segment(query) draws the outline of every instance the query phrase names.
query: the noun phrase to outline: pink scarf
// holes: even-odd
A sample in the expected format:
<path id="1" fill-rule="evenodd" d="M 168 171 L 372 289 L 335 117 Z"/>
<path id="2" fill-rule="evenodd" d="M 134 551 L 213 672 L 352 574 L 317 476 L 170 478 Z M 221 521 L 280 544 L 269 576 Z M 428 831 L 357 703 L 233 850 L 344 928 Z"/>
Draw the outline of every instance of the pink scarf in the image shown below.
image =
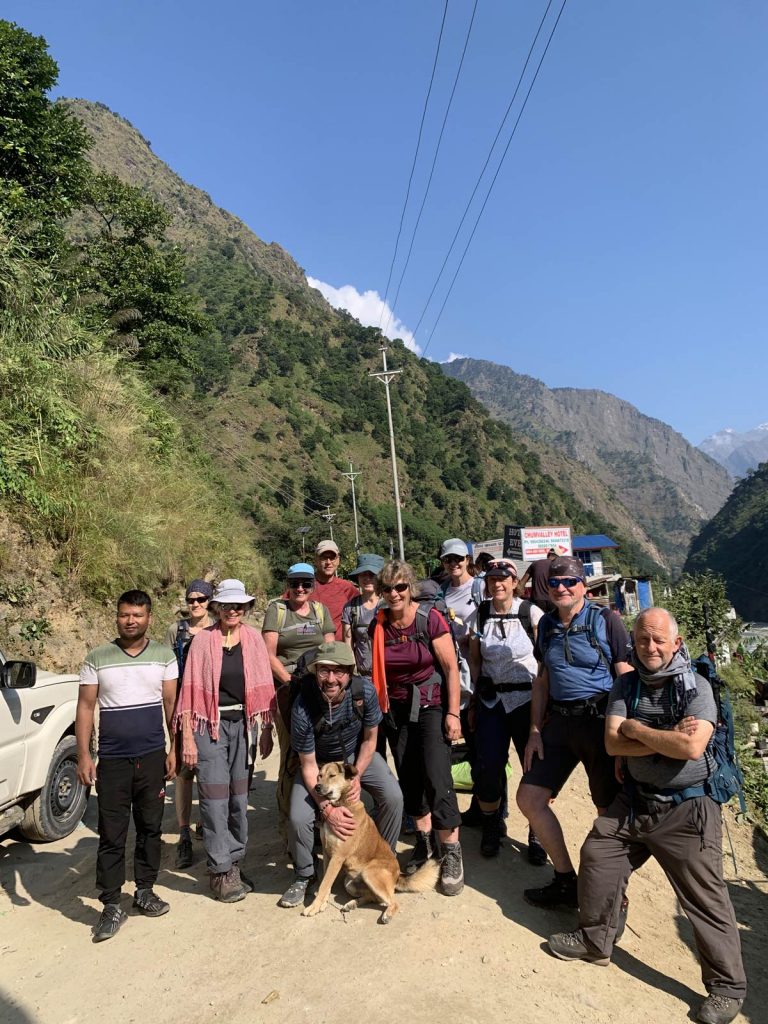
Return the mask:
<path id="1" fill-rule="evenodd" d="M 182 686 L 173 718 L 172 728 L 176 732 L 184 716 L 190 716 L 193 730 L 202 732 L 208 727 L 212 740 L 218 740 L 219 728 L 219 685 L 223 661 L 222 631 L 218 623 L 195 635 L 190 645 L 184 670 Z M 261 633 L 251 626 L 240 624 L 240 642 L 242 646 L 245 688 L 245 714 L 249 728 L 254 725 L 259 715 L 263 725 L 271 721 L 271 708 L 275 693 L 270 661 Z"/>

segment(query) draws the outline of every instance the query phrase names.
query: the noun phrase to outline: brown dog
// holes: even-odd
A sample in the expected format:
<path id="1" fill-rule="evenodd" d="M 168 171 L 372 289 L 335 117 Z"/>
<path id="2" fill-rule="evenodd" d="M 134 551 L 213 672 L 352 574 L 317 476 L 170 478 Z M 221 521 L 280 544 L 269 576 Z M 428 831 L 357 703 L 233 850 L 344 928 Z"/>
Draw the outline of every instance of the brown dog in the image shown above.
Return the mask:
<path id="1" fill-rule="evenodd" d="M 378 923 L 387 924 L 399 908 L 395 898 L 395 892 L 424 892 L 435 887 L 439 873 L 439 863 L 432 858 L 411 876 L 401 875 L 396 857 L 379 833 L 360 800 L 351 804 L 347 797 L 351 779 L 359 773 L 355 766 L 341 762 L 330 762 L 320 768 L 316 790 L 335 806 L 345 806 L 355 817 L 356 829 L 346 841 L 338 838 L 324 822 L 321 828 L 325 865 L 325 871 L 315 899 L 303 912 L 303 916 L 313 916 L 325 909 L 333 884 L 343 867 L 348 874 L 346 889 L 356 897 L 340 909 L 351 912 L 360 902 L 376 902 L 385 906 Z"/>

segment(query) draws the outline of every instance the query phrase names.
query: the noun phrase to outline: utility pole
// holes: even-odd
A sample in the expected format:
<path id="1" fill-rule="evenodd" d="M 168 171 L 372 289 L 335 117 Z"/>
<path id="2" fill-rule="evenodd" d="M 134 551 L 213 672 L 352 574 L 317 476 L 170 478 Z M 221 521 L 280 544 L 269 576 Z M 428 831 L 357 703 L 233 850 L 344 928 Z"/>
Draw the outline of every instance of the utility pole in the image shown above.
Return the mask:
<path id="1" fill-rule="evenodd" d="M 403 370 L 387 370 L 387 346 L 384 340 L 380 349 L 383 359 L 383 372 L 373 372 L 369 375 L 379 380 L 385 385 L 391 453 L 395 503 L 400 559 L 404 561 L 404 548 L 397 465 L 391 405 L 390 394 L 390 383 Z"/>
<path id="2" fill-rule="evenodd" d="M 353 464 L 351 460 L 349 462 L 349 472 L 341 474 L 351 481 L 352 500 L 355 538 L 355 552 L 359 550 L 360 545 L 359 541 L 358 522 L 356 505 L 355 478 L 360 475 L 360 471 L 353 471 Z"/>
<path id="3" fill-rule="evenodd" d="M 305 538 L 310 529 L 310 526 L 304 526 L 299 528 L 298 528 L 297 532 L 301 535 L 302 551 L 302 560 L 306 560 L 305 545 Z"/>
<path id="4" fill-rule="evenodd" d="M 330 513 L 330 507 L 326 505 L 326 509 L 325 513 L 320 513 L 320 517 L 326 520 L 329 524 L 330 540 L 333 541 L 334 539 L 333 534 L 332 521 L 335 517 L 336 513 Z"/>

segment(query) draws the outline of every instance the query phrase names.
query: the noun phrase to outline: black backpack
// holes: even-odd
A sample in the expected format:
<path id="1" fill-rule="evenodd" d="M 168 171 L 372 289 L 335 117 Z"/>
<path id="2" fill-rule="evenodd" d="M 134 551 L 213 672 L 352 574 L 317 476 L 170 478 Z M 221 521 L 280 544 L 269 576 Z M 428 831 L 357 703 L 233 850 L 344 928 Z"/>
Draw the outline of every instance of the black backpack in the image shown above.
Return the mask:
<path id="1" fill-rule="evenodd" d="M 534 631 L 531 616 L 532 601 L 526 599 L 522 599 L 517 613 L 496 613 L 493 609 L 492 600 L 488 599 L 482 601 L 478 607 L 476 626 L 477 634 L 482 635 L 488 621 L 520 621 L 532 644 L 535 645 Z"/>

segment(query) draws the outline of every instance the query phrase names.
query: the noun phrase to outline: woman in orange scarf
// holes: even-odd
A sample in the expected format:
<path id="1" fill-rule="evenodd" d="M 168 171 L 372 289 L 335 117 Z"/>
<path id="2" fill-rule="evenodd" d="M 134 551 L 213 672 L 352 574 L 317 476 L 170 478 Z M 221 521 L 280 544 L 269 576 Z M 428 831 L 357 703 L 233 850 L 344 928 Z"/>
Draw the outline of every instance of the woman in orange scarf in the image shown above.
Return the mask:
<path id="1" fill-rule="evenodd" d="M 445 895 L 457 895 L 463 888 L 463 866 L 459 835 L 460 815 L 453 786 L 450 751 L 452 741 L 461 738 L 459 718 L 459 672 L 449 624 L 436 608 L 420 608 L 416 596 L 416 576 L 408 563 L 394 559 L 383 567 L 377 579 L 377 590 L 386 602 L 372 625 L 374 682 L 385 716 L 384 723 L 404 797 L 404 811 L 415 819 L 418 837 L 405 873 L 411 874 L 430 858 L 438 856 L 433 827 L 439 840 L 441 862 L 440 887 Z"/>

